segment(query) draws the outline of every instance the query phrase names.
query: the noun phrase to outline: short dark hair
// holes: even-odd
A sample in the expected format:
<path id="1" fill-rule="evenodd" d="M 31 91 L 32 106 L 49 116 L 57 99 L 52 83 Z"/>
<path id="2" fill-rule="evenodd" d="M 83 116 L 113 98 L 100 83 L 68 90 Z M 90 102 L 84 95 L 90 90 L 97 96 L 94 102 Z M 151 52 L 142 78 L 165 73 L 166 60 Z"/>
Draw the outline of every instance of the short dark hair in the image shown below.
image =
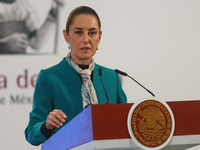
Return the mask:
<path id="1" fill-rule="evenodd" d="M 101 22 L 99 17 L 95 10 L 87 6 L 80 6 L 78 7 L 71 11 L 71 12 L 68 17 L 66 25 L 66 31 L 68 35 L 69 33 L 69 28 L 71 24 L 72 24 L 75 17 L 82 14 L 91 15 L 95 17 L 97 19 L 100 30 L 101 28 Z"/>

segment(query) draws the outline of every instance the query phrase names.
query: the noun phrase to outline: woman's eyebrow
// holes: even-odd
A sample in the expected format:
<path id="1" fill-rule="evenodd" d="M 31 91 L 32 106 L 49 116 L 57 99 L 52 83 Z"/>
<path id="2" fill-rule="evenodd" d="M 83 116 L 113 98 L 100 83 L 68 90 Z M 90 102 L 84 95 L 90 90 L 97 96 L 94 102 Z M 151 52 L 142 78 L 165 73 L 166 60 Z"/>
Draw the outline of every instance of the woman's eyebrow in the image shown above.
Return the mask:
<path id="1" fill-rule="evenodd" d="M 89 30 L 96 30 L 95 26 L 94 28 L 90 28 Z"/>
<path id="2" fill-rule="evenodd" d="M 80 27 L 75 27 L 74 29 L 82 30 L 84 29 Z M 88 29 L 90 30 L 96 30 L 96 28 L 94 27 L 92 28 Z"/>
<path id="3" fill-rule="evenodd" d="M 81 27 L 77 27 L 73 28 L 76 29 L 83 30 Z"/>

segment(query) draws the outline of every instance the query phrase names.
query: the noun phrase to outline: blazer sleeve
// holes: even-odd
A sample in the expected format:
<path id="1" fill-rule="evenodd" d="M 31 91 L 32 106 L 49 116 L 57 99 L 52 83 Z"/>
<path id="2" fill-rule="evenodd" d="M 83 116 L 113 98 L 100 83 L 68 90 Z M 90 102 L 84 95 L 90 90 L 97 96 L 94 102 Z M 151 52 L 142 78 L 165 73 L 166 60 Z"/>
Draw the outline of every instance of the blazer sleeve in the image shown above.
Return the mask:
<path id="1" fill-rule="evenodd" d="M 29 122 L 27 127 L 25 130 L 25 135 L 26 139 L 30 144 L 35 145 L 39 145 L 47 140 L 45 136 L 42 134 L 41 129 L 42 124 L 46 121 L 46 117 L 47 117 L 49 112 L 52 111 L 53 107 L 52 97 L 51 84 L 47 74 L 45 70 L 41 70 L 37 78 L 37 80 L 33 98 L 33 106 L 32 110 L 29 114 Z"/>
<path id="2" fill-rule="evenodd" d="M 122 87 L 121 82 L 119 78 L 119 76 L 117 73 L 117 103 L 127 103 L 127 99 L 126 95 L 123 90 Z"/>

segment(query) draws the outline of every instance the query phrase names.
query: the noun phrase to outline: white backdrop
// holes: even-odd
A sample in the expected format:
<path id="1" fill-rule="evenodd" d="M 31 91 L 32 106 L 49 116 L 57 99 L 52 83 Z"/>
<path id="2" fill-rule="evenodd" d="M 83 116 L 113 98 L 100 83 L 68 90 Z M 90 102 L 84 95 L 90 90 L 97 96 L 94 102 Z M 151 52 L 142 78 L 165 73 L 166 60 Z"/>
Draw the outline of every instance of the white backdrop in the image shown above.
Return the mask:
<path id="1" fill-rule="evenodd" d="M 34 88 L 31 84 L 31 80 L 35 80 L 34 75 L 38 74 L 39 70 L 53 65 L 59 62 L 69 51 L 62 35 L 62 31 L 65 27 L 65 22 L 70 11 L 74 8 L 81 5 L 87 5 L 93 7 L 99 15 L 102 22 L 102 26 L 103 34 L 99 49 L 94 57 L 96 62 L 110 68 L 122 70 L 126 72 L 145 86 L 155 94 L 159 98 L 166 101 L 195 100 L 200 100 L 200 58 L 199 60 L 200 52 L 200 18 L 200 0 L 168 0 L 164 1 L 152 0 L 146 1 L 140 0 L 67 0 L 60 12 L 59 22 L 58 53 L 54 55 L 0 55 L 0 87 L 4 84 L 6 79 L 1 76 L 6 77 L 7 84 L 7 88 L 0 88 L 0 150 L 16 149 L 23 150 L 39 150 L 40 147 L 31 146 L 25 139 L 24 135 L 24 131 L 28 123 L 29 112 L 31 111 L 31 104 Z M 150 96 L 148 93 L 127 77 L 123 77 L 123 87 L 128 98 L 128 102 L 132 103 L 142 98 Z M 46 13 L 51 4 L 49 0 L 36 0 L 30 1 L 37 11 Z M 52 48 L 52 39 L 37 53 L 45 52 Z M 20 84 L 23 85 L 27 82 L 27 87 L 23 89 L 19 88 L 16 81 L 20 75 Z M 41 22 L 46 17 L 41 15 L 39 18 Z M 28 52 L 33 51 L 29 48 Z"/>

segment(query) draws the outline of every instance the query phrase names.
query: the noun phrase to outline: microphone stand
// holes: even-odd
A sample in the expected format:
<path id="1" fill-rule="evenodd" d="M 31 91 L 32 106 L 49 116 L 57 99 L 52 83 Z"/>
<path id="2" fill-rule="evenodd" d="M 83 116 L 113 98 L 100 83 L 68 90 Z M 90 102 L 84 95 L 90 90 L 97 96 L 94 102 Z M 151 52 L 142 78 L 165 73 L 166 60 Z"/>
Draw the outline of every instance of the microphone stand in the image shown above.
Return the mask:
<path id="1" fill-rule="evenodd" d="M 117 69 L 115 69 L 115 72 L 124 76 L 128 76 L 130 78 L 138 84 L 148 92 L 154 97 L 156 96 L 151 92 L 151 91 L 146 88 L 133 78 L 126 73 L 121 71 Z"/>

